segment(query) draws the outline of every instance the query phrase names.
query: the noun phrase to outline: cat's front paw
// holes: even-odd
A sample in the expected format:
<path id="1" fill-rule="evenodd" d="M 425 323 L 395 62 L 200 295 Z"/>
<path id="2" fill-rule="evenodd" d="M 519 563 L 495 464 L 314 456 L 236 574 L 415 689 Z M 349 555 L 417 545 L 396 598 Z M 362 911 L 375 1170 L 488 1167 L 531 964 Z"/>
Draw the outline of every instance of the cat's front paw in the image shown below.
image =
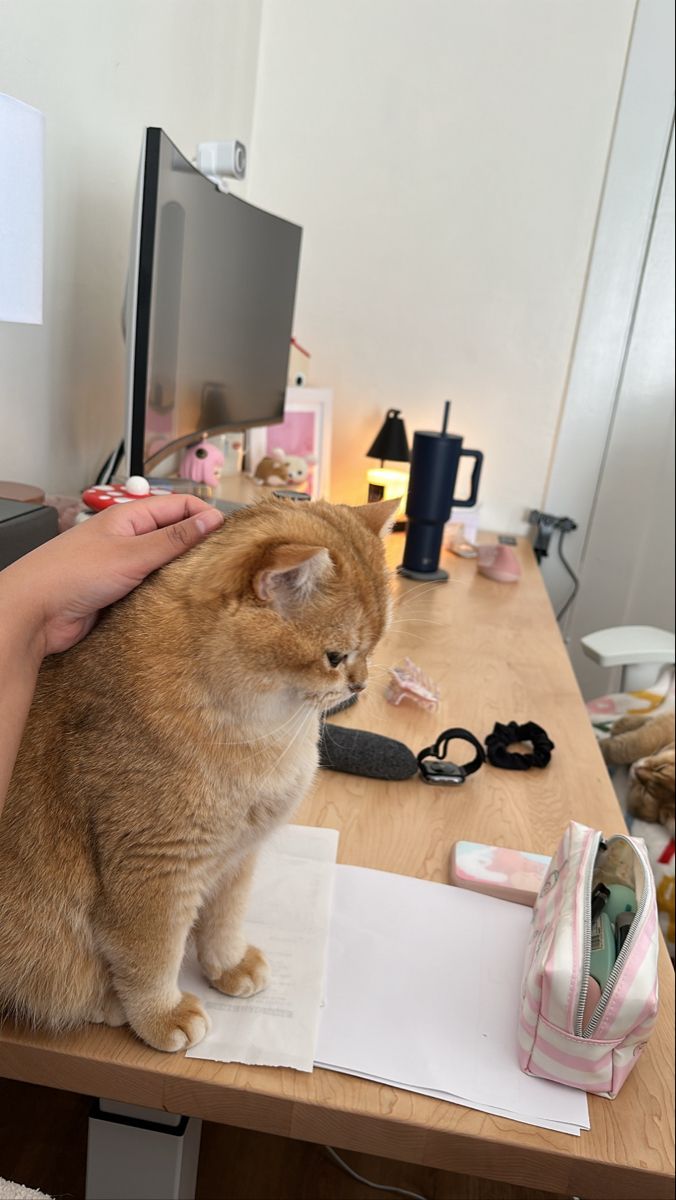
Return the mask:
<path id="1" fill-rule="evenodd" d="M 178 1004 L 172 1009 L 147 1016 L 140 1022 L 133 1022 L 133 1028 L 140 1037 L 155 1049 L 168 1052 L 174 1052 L 185 1049 L 200 1042 L 209 1030 L 211 1021 L 197 996 L 184 992 Z"/>
<path id="2" fill-rule="evenodd" d="M 236 966 L 222 971 L 220 975 L 210 980 L 211 985 L 227 995 L 238 997 L 249 997 L 266 988 L 270 978 L 270 969 L 267 960 L 262 952 L 254 946 L 249 946 L 241 960 Z"/>

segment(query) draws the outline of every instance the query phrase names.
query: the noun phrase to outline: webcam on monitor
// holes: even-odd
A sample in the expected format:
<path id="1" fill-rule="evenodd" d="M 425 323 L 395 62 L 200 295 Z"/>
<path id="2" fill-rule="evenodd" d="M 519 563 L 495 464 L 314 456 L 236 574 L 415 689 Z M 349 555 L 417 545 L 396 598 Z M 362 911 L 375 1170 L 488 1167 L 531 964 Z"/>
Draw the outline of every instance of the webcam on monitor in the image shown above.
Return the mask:
<path id="1" fill-rule="evenodd" d="M 237 140 L 215 141 L 199 143 L 196 156 L 193 161 L 196 168 L 222 190 L 227 192 L 228 188 L 227 179 L 244 180 L 246 173 L 246 148 L 243 143 Z"/>

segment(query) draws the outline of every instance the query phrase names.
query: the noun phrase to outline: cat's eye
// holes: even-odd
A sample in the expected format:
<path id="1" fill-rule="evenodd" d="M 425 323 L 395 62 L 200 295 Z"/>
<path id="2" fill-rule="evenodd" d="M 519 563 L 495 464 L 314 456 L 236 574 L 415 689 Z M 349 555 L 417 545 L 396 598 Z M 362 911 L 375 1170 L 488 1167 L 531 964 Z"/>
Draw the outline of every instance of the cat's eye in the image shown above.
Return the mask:
<path id="1" fill-rule="evenodd" d="M 336 668 L 347 659 L 347 655 L 339 652 L 335 652 L 326 651 L 326 658 L 329 664 L 332 668 Z"/>

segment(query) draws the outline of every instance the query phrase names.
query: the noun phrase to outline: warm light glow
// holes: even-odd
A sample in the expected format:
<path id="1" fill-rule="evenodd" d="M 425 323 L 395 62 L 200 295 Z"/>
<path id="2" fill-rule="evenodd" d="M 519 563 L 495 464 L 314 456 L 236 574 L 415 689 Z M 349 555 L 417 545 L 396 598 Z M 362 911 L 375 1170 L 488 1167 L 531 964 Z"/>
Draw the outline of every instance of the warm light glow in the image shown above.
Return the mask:
<path id="1" fill-rule="evenodd" d="M 386 500 L 401 498 L 401 503 L 395 519 L 399 519 L 404 514 L 409 483 L 409 471 L 384 468 L 369 468 L 367 472 L 367 479 L 369 486 L 381 493 L 379 498 Z"/>

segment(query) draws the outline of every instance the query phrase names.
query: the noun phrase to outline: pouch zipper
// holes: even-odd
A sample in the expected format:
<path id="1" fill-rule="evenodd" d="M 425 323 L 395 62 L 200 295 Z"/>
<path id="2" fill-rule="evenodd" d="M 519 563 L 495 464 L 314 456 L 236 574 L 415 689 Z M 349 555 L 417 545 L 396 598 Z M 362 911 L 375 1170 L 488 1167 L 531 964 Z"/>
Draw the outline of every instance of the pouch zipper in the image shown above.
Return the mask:
<path id="1" fill-rule="evenodd" d="M 575 1019 L 575 1036 L 582 1036 L 582 1024 L 588 989 L 591 957 L 591 905 L 592 879 L 599 848 L 603 840 L 603 833 L 596 833 L 585 871 L 583 897 L 584 901 L 583 916 L 583 960 L 582 983 Z"/>
<path id="2" fill-rule="evenodd" d="M 604 1014 L 615 984 L 624 966 L 632 946 L 636 940 L 641 922 L 650 903 L 651 894 L 644 863 L 630 839 L 624 835 L 616 835 L 608 839 L 608 844 L 618 840 L 626 842 L 630 845 L 635 857 L 640 862 L 643 873 L 643 887 L 641 900 L 621 951 L 612 969 L 595 1010 L 587 1026 L 582 1033 L 582 1037 L 589 1038 L 593 1036 Z"/>

